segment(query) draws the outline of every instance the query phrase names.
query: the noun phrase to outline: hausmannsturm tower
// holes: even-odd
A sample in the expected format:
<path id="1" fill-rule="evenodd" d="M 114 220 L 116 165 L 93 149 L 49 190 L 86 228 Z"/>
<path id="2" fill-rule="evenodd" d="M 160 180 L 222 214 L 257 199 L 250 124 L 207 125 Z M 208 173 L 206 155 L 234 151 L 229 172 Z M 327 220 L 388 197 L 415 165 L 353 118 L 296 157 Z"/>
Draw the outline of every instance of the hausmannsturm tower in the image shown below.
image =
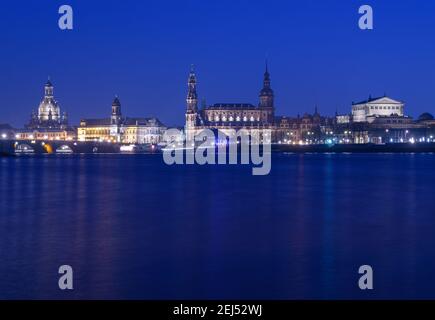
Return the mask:
<path id="1" fill-rule="evenodd" d="M 197 83 L 196 76 L 192 65 L 190 72 L 188 80 L 188 92 L 187 96 L 186 101 L 187 108 L 185 117 L 186 117 L 185 129 L 186 135 L 189 139 L 194 137 L 193 136 L 198 123 L 198 99 L 196 87 Z"/>

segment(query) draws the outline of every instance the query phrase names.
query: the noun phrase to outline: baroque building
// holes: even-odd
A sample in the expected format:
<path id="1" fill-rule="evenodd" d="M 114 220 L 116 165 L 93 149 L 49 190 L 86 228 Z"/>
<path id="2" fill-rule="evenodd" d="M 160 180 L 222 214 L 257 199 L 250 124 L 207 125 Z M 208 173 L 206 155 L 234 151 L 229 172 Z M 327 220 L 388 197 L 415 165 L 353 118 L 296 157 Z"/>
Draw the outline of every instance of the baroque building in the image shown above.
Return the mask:
<path id="1" fill-rule="evenodd" d="M 67 112 L 61 113 L 60 107 L 54 96 L 54 87 L 49 78 L 44 87 L 44 96 L 38 107 L 37 111 L 33 111 L 29 122 L 24 129 L 17 130 L 15 139 L 20 140 L 73 140 L 77 137 L 74 128 L 68 126 Z"/>
<path id="2" fill-rule="evenodd" d="M 275 116 L 274 97 L 274 93 L 271 87 L 270 75 L 266 63 L 266 68 L 263 80 L 263 87 L 259 94 L 259 104 L 255 105 L 248 103 L 218 103 L 208 106 L 203 106 L 200 110 L 198 107 L 197 81 L 195 71 L 191 69 L 188 79 L 188 91 L 186 100 L 185 127 L 185 133 L 188 140 L 193 139 L 194 135 L 204 129 L 216 129 L 228 135 L 230 129 L 237 130 L 244 129 L 248 130 L 251 134 L 258 133 L 264 129 L 274 129 Z"/>
<path id="3" fill-rule="evenodd" d="M 192 140 L 197 133 L 204 129 L 217 130 L 229 136 L 231 129 L 239 130 L 246 129 L 252 135 L 258 134 L 261 138 L 262 130 L 269 129 L 271 133 L 269 141 L 278 144 L 327 144 L 398 143 L 418 141 L 435 141 L 435 118 L 428 113 L 422 114 L 416 122 L 404 113 L 404 103 L 386 96 L 372 98 L 356 103 L 352 103 L 351 113 L 342 115 L 336 114 L 330 117 L 320 115 L 316 106 L 313 114 L 306 113 L 301 116 L 294 117 L 284 116 L 275 116 L 274 93 L 272 89 L 269 71 L 266 63 L 266 68 L 263 78 L 263 86 L 259 94 L 259 103 L 255 105 L 248 103 L 218 103 L 207 106 L 198 107 L 197 81 L 195 71 L 191 69 L 188 79 L 188 91 L 186 100 L 185 127 L 185 135 L 188 140 Z"/>
<path id="4" fill-rule="evenodd" d="M 197 81 L 195 71 L 191 69 L 188 79 L 188 91 L 186 101 L 187 106 L 186 111 L 185 133 L 188 140 L 192 140 L 195 134 L 204 129 L 209 129 L 218 130 L 227 135 L 230 129 L 238 130 L 243 129 L 247 130 L 252 135 L 257 135 L 261 140 L 264 129 L 270 130 L 271 135 L 268 140 L 274 143 L 289 143 L 293 144 L 310 143 L 320 143 L 322 134 L 331 134 L 335 123 L 335 118 L 321 116 L 316 107 L 313 114 L 306 113 L 301 117 L 275 116 L 275 97 L 274 92 L 271 86 L 271 80 L 267 62 L 263 78 L 263 85 L 259 93 L 259 101 L 257 105 L 246 103 L 218 103 L 208 106 L 204 106 L 199 110 L 198 105 Z"/>
<path id="5" fill-rule="evenodd" d="M 404 116 L 404 103 L 400 101 L 394 100 L 390 98 L 386 96 L 375 98 L 369 97 L 369 99 L 361 102 L 356 103 L 352 103 L 352 116 L 354 122 L 372 122 L 378 117 L 387 117 L 392 115 L 401 117 Z"/>
<path id="6" fill-rule="evenodd" d="M 357 103 L 352 103 L 352 115 L 336 115 L 336 137 L 338 143 L 354 143 L 358 144 L 365 143 L 383 144 L 388 143 L 410 143 L 433 141 L 435 137 L 435 121 L 431 120 L 432 116 L 427 113 L 423 114 L 416 120 L 409 116 L 405 115 L 404 108 L 405 104 L 401 101 L 393 99 L 384 95 L 383 97 L 373 98 Z"/>
<path id="7" fill-rule="evenodd" d="M 44 96 L 42 100 L 39 105 L 37 112 L 32 112 L 31 119 L 29 123 L 26 127 L 29 129 L 50 128 L 56 128 L 54 129 L 65 128 L 68 126 L 67 115 L 65 112 L 61 115 L 60 107 L 58 103 L 54 98 L 54 88 L 49 78 L 44 87 Z"/>
<path id="8" fill-rule="evenodd" d="M 157 144 L 161 142 L 166 127 L 156 118 L 129 118 L 122 115 L 121 103 L 118 97 L 115 97 L 111 109 L 111 114 L 110 118 L 92 119 L 82 119 L 80 125 L 77 129 L 77 136 L 79 141 L 94 141 L 133 144 Z"/>
<path id="9" fill-rule="evenodd" d="M 305 113 L 301 118 L 300 114 L 296 117 L 275 117 L 275 127 L 273 133 L 273 142 L 280 144 L 308 144 L 323 143 L 329 135 L 330 136 L 333 132 L 336 122 L 334 118 L 320 115 L 316 106 L 313 114 Z"/>

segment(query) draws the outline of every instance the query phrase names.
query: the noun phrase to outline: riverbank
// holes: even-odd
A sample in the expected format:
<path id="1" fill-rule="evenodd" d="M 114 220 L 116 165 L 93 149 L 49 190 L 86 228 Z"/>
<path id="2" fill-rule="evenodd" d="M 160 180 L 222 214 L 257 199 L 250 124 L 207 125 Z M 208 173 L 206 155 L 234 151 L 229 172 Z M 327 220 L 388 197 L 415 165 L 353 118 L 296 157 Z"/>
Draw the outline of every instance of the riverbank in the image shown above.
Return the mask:
<path id="1" fill-rule="evenodd" d="M 435 153 L 435 143 L 396 143 L 392 144 L 340 144 L 328 145 L 324 144 L 320 145 L 301 145 L 273 144 L 271 148 L 272 152 L 293 153 Z M 15 141 L 0 141 L 0 156 L 12 156 L 17 153 L 24 154 L 62 153 L 79 153 L 83 154 L 102 153 L 124 153 L 121 149 L 121 144 L 90 142 L 49 142 L 45 143 L 41 142 L 36 143 L 26 142 L 19 142 L 17 152 L 15 146 Z M 159 152 L 160 148 L 148 148 L 151 153 Z M 132 150 L 126 153 L 139 153 Z"/>
<path id="2" fill-rule="evenodd" d="M 420 143 L 416 144 L 406 143 L 396 143 L 394 144 L 346 144 L 324 145 L 289 145 L 277 144 L 272 146 L 272 151 L 275 152 L 304 153 L 430 153 L 435 152 L 435 143 Z"/>

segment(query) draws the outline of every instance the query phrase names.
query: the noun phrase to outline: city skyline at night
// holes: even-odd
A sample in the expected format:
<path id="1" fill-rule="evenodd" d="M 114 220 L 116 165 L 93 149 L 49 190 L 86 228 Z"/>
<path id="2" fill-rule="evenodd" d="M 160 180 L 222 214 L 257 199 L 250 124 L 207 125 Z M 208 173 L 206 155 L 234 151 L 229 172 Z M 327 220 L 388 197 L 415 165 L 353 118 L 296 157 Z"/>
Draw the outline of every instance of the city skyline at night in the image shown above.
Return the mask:
<path id="1" fill-rule="evenodd" d="M 414 117 L 424 112 L 433 110 L 432 89 L 435 85 L 434 44 L 427 40 L 433 29 L 434 4 L 424 3 L 409 10 L 407 1 L 392 5 L 373 0 L 375 30 L 365 31 L 358 29 L 358 1 L 345 2 L 333 1 L 324 4 L 310 1 L 296 4 L 279 1 L 264 3 L 259 1 L 234 3 L 225 1 L 213 4 L 190 0 L 184 3 L 170 2 L 167 10 L 162 9 L 162 4 L 124 3 L 71 1 L 74 11 L 74 30 L 62 31 L 57 26 L 57 4 L 29 3 L 24 11 L 15 3 L 4 4 L 9 13 L 0 23 L 0 40 L 3 45 L 0 54 L 3 73 L 0 77 L 4 106 L 0 114 L 1 122 L 18 127 L 27 121 L 29 112 L 40 98 L 39 86 L 48 74 L 57 83 L 57 94 L 72 123 L 78 124 L 82 116 L 101 117 L 115 94 L 119 95 L 133 115 L 147 115 L 159 118 L 168 125 L 182 125 L 185 78 L 190 64 L 195 64 L 199 79 L 200 100 L 243 103 L 256 100 L 266 57 L 268 58 L 276 92 L 276 106 L 281 114 L 295 115 L 313 111 L 316 104 L 322 114 L 347 113 L 352 102 L 372 96 L 381 96 L 385 93 L 405 101 Z M 380 46 L 389 50 L 379 50 Z"/>
<path id="2" fill-rule="evenodd" d="M 146 315 L 170 318 L 237 318 L 279 319 L 296 311 L 294 302 L 314 303 L 359 301 L 435 299 L 434 203 L 435 113 L 435 1 L 331 0 L 183 0 L 143 1 L 97 0 L 27 1 L 1 3 L 0 36 L 0 262 L 0 300 L 76 301 L 132 301 Z"/>

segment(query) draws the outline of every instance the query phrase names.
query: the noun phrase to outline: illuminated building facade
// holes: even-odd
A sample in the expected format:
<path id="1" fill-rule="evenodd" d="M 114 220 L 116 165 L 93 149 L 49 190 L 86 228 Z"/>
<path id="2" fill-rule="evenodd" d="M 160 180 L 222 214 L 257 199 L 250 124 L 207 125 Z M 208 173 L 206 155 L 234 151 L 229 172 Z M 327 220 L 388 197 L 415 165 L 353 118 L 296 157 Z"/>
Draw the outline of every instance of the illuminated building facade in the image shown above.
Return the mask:
<path id="1" fill-rule="evenodd" d="M 386 96 L 377 98 L 373 98 L 369 97 L 369 99 L 358 103 L 352 103 L 352 117 L 354 122 L 372 122 L 378 117 L 382 117 L 395 116 L 404 117 L 404 103 L 400 101 L 394 100 Z"/>
<path id="2" fill-rule="evenodd" d="M 32 112 L 31 119 L 24 129 L 17 130 L 15 134 L 15 140 L 75 140 L 76 136 L 76 132 L 74 128 L 69 127 L 66 113 L 61 114 L 60 106 L 54 97 L 54 87 L 49 79 L 44 86 L 44 96 L 39 105 L 37 112 Z"/>
<path id="3" fill-rule="evenodd" d="M 259 97 L 259 103 L 257 106 L 247 103 L 219 103 L 208 106 L 203 106 L 200 110 L 198 107 L 197 81 L 195 71 L 191 69 L 188 80 L 188 92 L 186 100 L 185 129 L 185 133 L 188 140 L 192 139 L 194 135 L 204 129 L 216 129 L 226 134 L 231 130 L 237 130 L 244 129 L 249 131 L 252 135 L 257 134 L 262 135 L 261 131 L 265 129 L 273 130 L 275 121 L 274 93 L 271 87 L 270 75 L 266 64 L 263 82 L 263 87 L 260 92 Z"/>
<path id="4" fill-rule="evenodd" d="M 85 119 L 81 120 L 80 125 L 77 129 L 77 136 L 79 141 L 94 141 L 133 144 L 156 144 L 161 142 L 166 127 L 156 118 L 133 118 L 123 117 L 119 98 L 116 96 L 112 104 L 112 112 L 110 118 L 94 119 Z"/>
<path id="5" fill-rule="evenodd" d="M 266 63 L 266 68 L 263 78 L 263 86 L 259 94 L 259 102 L 257 106 L 249 103 L 219 103 L 208 106 L 204 106 L 199 110 L 198 105 L 197 82 L 195 71 L 191 69 L 188 80 L 188 90 L 186 102 L 185 127 L 185 132 L 187 139 L 191 140 L 197 133 L 204 129 L 211 129 L 218 130 L 228 135 L 230 129 L 238 130 L 243 129 L 247 130 L 251 135 L 256 135 L 263 139 L 263 130 L 270 130 L 271 134 L 268 140 L 274 143 L 290 143 L 294 144 L 309 143 L 320 143 L 322 132 L 331 132 L 335 122 L 335 118 L 324 117 L 319 114 L 316 106 L 314 114 L 305 114 L 301 117 L 297 117 L 275 116 L 274 92 L 271 86 L 270 74 Z"/>
<path id="6" fill-rule="evenodd" d="M 31 119 L 29 123 L 26 127 L 30 129 L 49 128 L 57 129 L 60 128 L 66 128 L 68 125 L 67 117 L 66 113 L 61 114 L 60 107 L 58 103 L 54 98 L 54 87 L 49 79 L 44 86 L 44 95 L 43 99 L 40 104 L 37 112 L 32 112 Z"/>

